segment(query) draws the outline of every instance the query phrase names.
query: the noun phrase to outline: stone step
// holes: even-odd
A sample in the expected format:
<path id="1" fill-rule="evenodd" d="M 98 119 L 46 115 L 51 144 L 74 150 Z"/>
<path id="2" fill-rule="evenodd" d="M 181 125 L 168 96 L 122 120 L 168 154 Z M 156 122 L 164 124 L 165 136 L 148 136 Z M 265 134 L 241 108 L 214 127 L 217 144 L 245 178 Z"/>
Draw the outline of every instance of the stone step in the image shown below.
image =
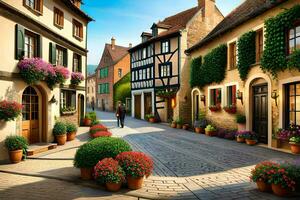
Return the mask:
<path id="1" fill-rule="evenodd" d="M 57 145 L 56 143 L 36 143 L 38 144 L 33 144 L 28 147 L 27 156 L 31 156 L 41 153 L 54 149 L 58 146 Z"/>

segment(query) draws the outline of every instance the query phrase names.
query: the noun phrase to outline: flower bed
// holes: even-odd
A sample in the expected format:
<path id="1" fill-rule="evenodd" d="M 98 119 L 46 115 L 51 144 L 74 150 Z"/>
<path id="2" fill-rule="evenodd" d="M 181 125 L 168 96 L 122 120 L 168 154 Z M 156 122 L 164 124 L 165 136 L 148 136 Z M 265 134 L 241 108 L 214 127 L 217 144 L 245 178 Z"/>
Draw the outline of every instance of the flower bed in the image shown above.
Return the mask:
<path id="1" fill-rule="evenodd" d="M 108 131 L 97 131 L 99 132 L 96 132 L 93 134 L 90 135 L 94 138 L 103 137 L 111 137 L 112 135 L 112 133 Z"/>
<path id="2" fill-rule="evenodd" d="M 8 121 L 12 121 L 16 119 L 22 112 L 22 110 L 23 106 L 20 104 L 14 101 L 12 101 L 2 100 L 4 101 L 0 101 L 0 120 Z"/>
<path id="3" fill-rule="evenodd" d="M 72 72 L 71 75 L 71 84 L 75 86 L 79 85 L 84 79 L 84 75 L 83 77 L 82 73 L 78 72 Z"/>
<path id="4" fill-rule="evenodd" d="M 96 133 L 96 132 L 103 131 L 107 131 L 108 130 L 107 127 L 101 124 L 99 124 L 92 126 L 90 129 L 90 134 L 92 135 Z"/>

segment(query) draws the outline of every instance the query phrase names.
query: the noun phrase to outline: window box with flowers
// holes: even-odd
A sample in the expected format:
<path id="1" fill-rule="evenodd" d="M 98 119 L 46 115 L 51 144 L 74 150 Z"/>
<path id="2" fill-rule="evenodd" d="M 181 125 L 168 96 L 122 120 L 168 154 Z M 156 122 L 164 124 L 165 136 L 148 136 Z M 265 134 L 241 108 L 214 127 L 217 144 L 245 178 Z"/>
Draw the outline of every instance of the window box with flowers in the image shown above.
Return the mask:
<path id="1" fill-rule="evenodd" d="M 231 114 L 235 114 L 237 112 L 237 108 L 235 104 L 231 105 L 223 107 L 223 108 L 227 113 Z"/>
<path id="2" fill-rule="evenodd" d="M 172 90 L 167 91 L 163 90 L 158 90 L 160 91 L 157 91 L 156 95 L 161 98 L 166 99 L 174 97 L 176 95 L 176 91 Z"/>
<path id="3" fill-rule="evenodd" d="M 71 84 L 74 86 L 78 86 L 84 79 L 84 75 L 83 77 L 82 73 L 78 72 L 72 72 L 71 75 Z"/>
<path id="4" fill-rule="evenodd" d="M 76 113 L 76 108 L 74 107 L 65 107 L 61 108 L 61 114 L 66 115 L 72 115 Z"/>
<path id="5" fill-rule="evenodd" d="M 70 73 L 68 69 L 62 66 L 56 66 L 52 68 L 55 70 L 55 74 L 53 76 L 52 74 L 48 76 L 47 76 L 46 80 L 47 84 L 50 89 L 53 89 L 55 85 L 61 84 L 65 83 L 66 80 L 70 78 Z"/>
<path id="6" fill-rule="evenodd" d="M 221 109 L 222 99 L 222 90 L 221 88 L 217 88 L 215 89 L 211 89 L 209 90 L 210 100 L 210 104 L 209 108 L 211 112 L 216 112 L 221 111 L 222 107 Z"/>
<path id="7" fill-rule="evenodd" d="M 21 114 L 23 106 L 20 104 L 14 101 L 2 100 L 4 101 L 0 101 L 0 121 L 5 121 L 5 122 L 9 121 L 13 121 L 14 120 Z"/>

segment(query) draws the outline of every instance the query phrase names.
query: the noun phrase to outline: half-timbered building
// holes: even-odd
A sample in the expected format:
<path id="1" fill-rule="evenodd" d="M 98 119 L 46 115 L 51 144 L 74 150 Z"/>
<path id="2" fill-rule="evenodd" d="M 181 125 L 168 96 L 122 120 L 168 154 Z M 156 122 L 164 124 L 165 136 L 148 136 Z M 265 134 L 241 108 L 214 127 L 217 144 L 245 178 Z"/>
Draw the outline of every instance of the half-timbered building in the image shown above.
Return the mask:
<path id="1" fill-rule="evenodd" d="M 187 75 L 181 72 L 188 73 L 187 70 L 182 70 L 187 68 L 187 60 L 184 51 L 198 40 L 206 36 L 208 32 L 214 28 L 216 24 L 222 20 L 223 16 L 217 8 L 214 0 L 198 0 L 198 6 L 166 18 L 162 21 L 153 24 L 151 28 L 151 33 L 143 32 L 141 36 L 141 43 L 129 50 L 131 55 L 131 72 L 132 104 L 132 116 L 137 118 L 144 119 L 147 114 L 155 114 L 158 120 L 164 121 L 181 117 L 188 121 L 190 115 L 185 114 L 189 109 L 189 104 L 186 103 L 189 96 L 189 89 L 188 80 L 186 79 Z"/>

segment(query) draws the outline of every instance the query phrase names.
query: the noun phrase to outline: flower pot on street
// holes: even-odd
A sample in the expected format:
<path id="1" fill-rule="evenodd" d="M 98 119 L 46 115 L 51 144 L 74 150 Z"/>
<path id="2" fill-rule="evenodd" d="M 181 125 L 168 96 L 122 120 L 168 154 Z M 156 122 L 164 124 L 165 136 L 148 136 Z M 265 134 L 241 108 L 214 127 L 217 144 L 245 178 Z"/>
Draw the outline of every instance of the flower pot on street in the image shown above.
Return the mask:
<path id="1" fill-rule="evenodd" d="M 122 185 L 121 181 L 120 183 L 106 183 L 106 187 L 108 191 L 112 192 L 116 192 L 120 190 Z"/>
<path id="2" fill-rule="evenodd" d="M 289 195 L 289 191 L 287 189 L 283 188 L 282 187 L 280 184 L 272 184 L 272 190 L 275 195 L 282 197 L 287 197 L 285 196 Z"/>
<path id="3" fill-rule="evenodd" d="M 81 172 L 81 179 L 86 180 L 91 180 L 92 178 L 93 168 L 80 168 Z"/>
<path id="4" fill-rule="evenodd" d="M 11 162 L 14 163 L 18 163 L 22 161 L 23 154 L 23 150 L 22 149 L 20 150 L 9 151 L 9 157 Z"/>
<path id="5" fill-rule="evenodd" d="M 182 129 L 183 126 L 181 124 L 177 124 L 176 127 L 178 129 Z"/>
<path id="6" fill-rule="evenodd" d="M 155 118 L 149 118 L 149 122 L 151 123 L 155 123 Z"/>
<path id="7" fill-rule="evenodd" d="M 127 176 L 127 180 L 128 188 L 134 190 L 136 190 L 142 188 L 144 180 L 144 177 L 140 177 L 136 178 L 129 176 Z"/>
<path id="8" fill-rule="evenodd" d="M 56 137 L 57 144 L 60 145 L 64 145 L 66 143 L 67 139 L 67 134 L 62 134 L 64 135 L 58 135 L 54 136 Z"/>
<path id="9" fill-rule="evenodd" d="M 84 121 L 84 126 L 91 126 L 92 120 L 91 119 L 85 118 Z"/>
<path id="10" fill-rule="evenodd" d="M 291 152 L 295 154 L 300 154 L 300 144 L 294 143 L 290 143 Z"/>
<path id="11" fill-rule="evenodd" d="M 205 134 L 210 137 L 216 136 L 216 133 L 218 132 L 214 131 L 207 131 L 206 129 Z"/>
<path id="12" fill-rule="evenodd" d="M 177 126 L 176 122 L 172 122 L 171 125 L 172 128 L 176 128 Z"/>
<path id="13" fill-rule="evenodd" d="M 236 140 L 238 143 L 245 143 L 245 138 L 239 137 L 237 137 Z"/>
<path id="14" fill-rule="evenodd" d="M 246 144 L 252 146 L 256 144 L 257 142 L 257 140 L 246 139 Z"/>
<path id="15" fill-rule="evenodd" d="M 182 128 L 184 129 L 182 130 L 188 130 L 189 129 L 189 125 L 188 124 L 184 124 Z"/>
<path id="16" fill-rule="evenodd" d="M 204 129 L 200 127 L 195 127 L 195 132 L 198 133 L 204 133 Z"/>
<path id="17" fill-rule="evenodd" d="M 272 189 L 271 184 L 266 183 L 263 181 L 258 181 L 256 182 L 258 190 L 262 192 L 272 192 Z"/>
<path id="18" fill-rule="evenodd" d="M 73 141 L 74 140 L 76 136 L 76 132 L 70 132 L 72 133 L 68 133 L 67 136 L 67 141 Z"/>

